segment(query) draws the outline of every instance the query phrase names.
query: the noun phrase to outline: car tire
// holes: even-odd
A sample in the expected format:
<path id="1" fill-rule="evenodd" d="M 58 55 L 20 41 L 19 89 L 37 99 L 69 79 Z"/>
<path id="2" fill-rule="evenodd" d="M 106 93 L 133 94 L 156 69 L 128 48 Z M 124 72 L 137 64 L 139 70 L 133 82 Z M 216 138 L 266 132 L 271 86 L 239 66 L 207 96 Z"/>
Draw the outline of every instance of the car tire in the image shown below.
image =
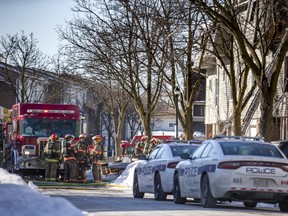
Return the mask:
<path id="1" fill-rule="evenodd" d="M 174 184 L 173 189 L 173 200 L 175 204 L 185 204 L 186 202 L 186 198 L 182 198 L 181 196 L 181 192 L 180 190 L 179 179 L 178 174 L 179 173 L 175 174 L 174 179 L 173 186 Z"/>
<path id="2" fill-rule="evenodd" d="M 288 212 L 288 202 L 286 201 L 281 201 L 277 204 L 279 204 L 279 208 L 281 212 Z"/>
<path id="3" fill-rule="evenodd" d="M 155 177 L 154 184 L 154 196 L 155 200 L 163 201 L 166 200 L 167 195 L 163 190 L 161 182 L 161 178 L 159 173 L 157 173 Z"/>
<path id="4" fill-rule="evenodd" d="M 201 203 L 204 208 L 212 208 L 216 207 L 217 200 L 213 197 L 211 192 L 209 180 L 208 176 L 207 174 L 203 176 L 201 182 Z"/>
<path id="5" fill-rule="evenodd" d="M 142 198 L 144 197 L 144 193 L 140 192 L 139 190 L 139 186 L 137 172 L 134 172 L 133 185 L 133 197 L 136 198 Z"/>
<path id="6" fill-rule="evenodd" d="M 244 206 L 247 208 L 255 208 L 257 206 L 257 202 L 243 202 Z"/>

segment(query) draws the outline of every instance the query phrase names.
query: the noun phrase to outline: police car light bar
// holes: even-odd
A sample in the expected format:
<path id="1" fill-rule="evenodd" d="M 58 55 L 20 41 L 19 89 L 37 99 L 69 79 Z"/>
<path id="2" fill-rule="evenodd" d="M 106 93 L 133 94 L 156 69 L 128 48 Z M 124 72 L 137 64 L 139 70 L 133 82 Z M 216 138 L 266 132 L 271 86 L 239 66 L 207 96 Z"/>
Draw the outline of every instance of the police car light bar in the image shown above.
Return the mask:
<path id="1" fill-rule="evenodd" d="M 242 136 L 234 136 L 220 135 L 216 135 L 212 138 L 215 139 L 232 139 L 247 140 L 251 140 L 260 141 L 264 141 L 264 137 L 258 137 Z"/>
<path id="2" fill-rule="evenodd" d="M 28 108 L 27 113 L 51 113 L 66 114 L 73 114 L 76 112 L 73 110 L 54 110 L 38 109 L 29 109 Z"/>

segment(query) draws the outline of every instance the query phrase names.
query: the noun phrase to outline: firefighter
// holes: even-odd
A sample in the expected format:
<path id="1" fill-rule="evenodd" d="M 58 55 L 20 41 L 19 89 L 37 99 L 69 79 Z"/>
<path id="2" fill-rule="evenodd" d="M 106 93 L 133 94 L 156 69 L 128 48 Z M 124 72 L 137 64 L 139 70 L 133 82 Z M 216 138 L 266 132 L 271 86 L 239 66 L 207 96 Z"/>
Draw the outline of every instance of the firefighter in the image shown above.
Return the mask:
<path id="1" fill-rule="evenodd" d="M 142 137 L 140 141 L 140 142 L 137 143 L 135 147 L 135 156 L 138 157 L 140 155 L 144 155 L 145 147 L 147 146 L 147 142 L 148 138 L 147 136 L 142 136 Z"/>
<path id="2" fill-rule="evenodd" d="M 148 150 L 148 154 L 150 154 L 158 144 L 158 139 L 154 138 L 153 137 L 150 141 Z"/>
<path id="3" fill-rule="evenodd" d="M 57 134 L 52 134 L 49 138 L 49 140 L 44 149 L 45 163 L 45 180 L 48 181 L 58 181 L 57 175 L 59 167 L 59 163 L 61 160 L 61 151 L 60 147 L 59 138 Z"/>
<path id="4" fill-rule="evenodd" d="M 88 152 L 89 146 L 85 135 L 84 134 L 80 134 L 79 139 L 80 139 L 76 144 L 73 149 L 76 154 L 76 158 L 78 162 L 78 166 L 79 170 L 78 175 L 79 173 L 79 181 L 85 183 L 86 181 L 86 168 L 88 164 Z"/>
<path id="5" fill-rule="evenodd" d="M 76 155 L 72 147 L 72 142 L 74 138 L 74 136 L 69 134 L 66 134 L 61 144 L 62 144 L 61 148 L 63 157 L 64 165 L 64 182 L 77 182 L 78 178 L 78 163 L 77 165 Z"/>
<path id="6" fill-rule="evenodd" d="M 102 177 L 102 169 L 103 153 L 103 147 L 101 143 L 102 141 L 102 137 L 99 135 L 97 135 L 92 137 L 93 144 L 90 147 L 89 153 L 91 162 L 92 162 L 92 172 L 95 184 L 102 181 L 101 175 Z"/>

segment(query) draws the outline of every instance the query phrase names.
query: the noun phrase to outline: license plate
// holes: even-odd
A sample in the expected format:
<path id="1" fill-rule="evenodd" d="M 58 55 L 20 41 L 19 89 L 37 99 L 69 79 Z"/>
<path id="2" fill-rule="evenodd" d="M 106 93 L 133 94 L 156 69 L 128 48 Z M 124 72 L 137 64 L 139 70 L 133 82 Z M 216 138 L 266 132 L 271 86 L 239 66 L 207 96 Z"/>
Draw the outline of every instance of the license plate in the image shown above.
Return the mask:
<path id="1" fill-rule="evenodd" d="M 253 186 L 256 187 L 268 187 L 268 180 L 262 179 L 253 179 Z"/>

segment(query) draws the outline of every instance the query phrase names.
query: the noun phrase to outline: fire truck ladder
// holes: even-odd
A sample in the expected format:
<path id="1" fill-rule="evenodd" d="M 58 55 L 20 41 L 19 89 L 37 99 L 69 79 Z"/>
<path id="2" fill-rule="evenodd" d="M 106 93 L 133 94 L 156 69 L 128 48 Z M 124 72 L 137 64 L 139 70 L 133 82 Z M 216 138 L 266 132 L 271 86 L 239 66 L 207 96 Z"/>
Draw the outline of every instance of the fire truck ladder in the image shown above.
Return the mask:
<path id="1" fill-rule="evenodd" d="M 273 116 L 276 116 L 277 115 L 276 111 L 277 113 L 278 108 L 283 101 L 288 95 L 288 92 L 284 92 L 277 101 L 274 106 L 273 111 Z"/>
<path id="2" fill-rule="evenodd" d="M 242 129 L 242 134 L 245 134 L 250 123 L 255 112 L 259 105 L 260 99 L 260 92 L 258 88 L 253 100 L 250 105 L 246 114 L 243 120 Z M 275 64 L 278 57 L 278 55 L 282 47 L 286 37 L 288 36 L 288 30 L 286 30 L 284 35 L 273 57 L 273 59 L 269 65 L 267 66 L 266 70 L 268 82 L 270 83 L 270 82 Z"/>
<path id="3" fill-rule="evenodd" d="M 223 128 L 221 132 L 220 133 L 222 136 L 225 132 L 227 128 L 228 129 L 232 124 L 233 119 L 233 115 L 232 115 L 227 119 L 225 120 Z"/>
<path id="4" fill-rule="evenodd" d="M 245 134 L 247 130 L 248 126 L 249 126 L 253 116 L 259 105 L 260 99 L 260 91 L 258 90 L 255 95 L 250 105 L 246 114 L 243 119 L 243 123 L 241 129 L 242 134 Z"/>
<path id="5" fill-rule="evenodd" d="M 256 110 L 258 107 L 260 99 L 260 91 L 258 90 L 255 95 L 253 100 L 250 105 L 248 110 L 243 120 L 243 123 L 241 128 L 242 134 L 246 134 L 243 132 L 246 132 L 247 129 Z M 231 115 L 225 122 L 225 124 L 220 134 L 224 134 L 227 128 L 228 129 L 230 127 L 233 121 L 233 116 Z"/>

